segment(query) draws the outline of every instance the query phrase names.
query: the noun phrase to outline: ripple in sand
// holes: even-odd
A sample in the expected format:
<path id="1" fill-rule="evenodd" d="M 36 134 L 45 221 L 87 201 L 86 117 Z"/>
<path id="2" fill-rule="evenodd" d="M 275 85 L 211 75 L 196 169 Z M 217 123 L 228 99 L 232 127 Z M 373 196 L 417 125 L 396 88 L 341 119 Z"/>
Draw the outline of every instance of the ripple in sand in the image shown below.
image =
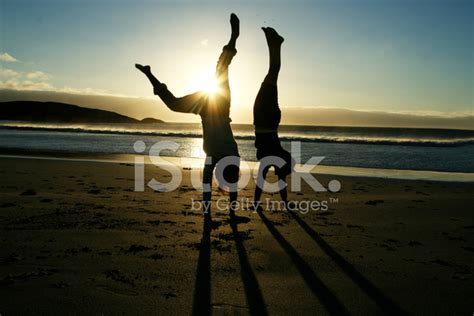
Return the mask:
<path id="1" fill-rule="evenodd" d="M 118 295 L 129 296 L 137 296 L 140 295 L 136 292 L 132 290 L 120 288 L 114 288 L 109 286 L 103 285 L 98 285 L 97 288 L 106 292 Z"/>

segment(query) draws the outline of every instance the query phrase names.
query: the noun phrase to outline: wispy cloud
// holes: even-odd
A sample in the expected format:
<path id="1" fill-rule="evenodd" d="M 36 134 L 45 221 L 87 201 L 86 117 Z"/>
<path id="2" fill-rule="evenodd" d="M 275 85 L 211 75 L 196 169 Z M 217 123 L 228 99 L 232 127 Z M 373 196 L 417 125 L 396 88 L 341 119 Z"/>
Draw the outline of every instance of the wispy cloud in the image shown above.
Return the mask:
<path id="1" fill-rule="evenodd" d="M 0 88 L 4 89 L 25 90 L 41 90 L 41 91 L 54 89 L 53 87 L 48 81 L 52 76 L 42 71 L 22 72 L 7 68 L 0 68 L 0 78 L 3 78 L 4 80 L 0 82 Z"/>
<path id="2" fill-rule="evenodd" d="M 53 92 L 73 94 L 84 95 L 104 95 L 121 97 L 124 95 L 114 95 L 104 90 L 91 88 L 76 88 L 64 86 L 65 87 L 58 87 L 49 82 L 53 76 L 49 73 L 40 70 L 28 71 L 19 71 L 7 68 L 0 68 L 0 89 L 4 89 L 20 91 L 36 91 Z M 19 61 L 7 53 L 0 54 L 0 61 L 15 62 Z"/>
<path id="3" fill-rule="evenodd" d="M 117 95 L 111 94 L 104 90 L 100 90 L 91 88 L 74 88 L 65 86 L 63 87 L 57 87 L 48 82 L 44 81 L 40 81 L 26 80 L 14 78 L 3 81 L 0 81 L 0 89 L 5 89 L 21 91 L 38 91 L 53 92 L 73 94 L 84 95 L 105 95 L 122 97 L 122 95 Z"/>
<path id="4" fill-rule="evenodd" d="M 42 71 L 36 71 L 26 72 L 26 73 L 7 68 L 0 68 L 0 76 L 3 77 L 10 78 L 14 78 L 23 77 L 24 79 L 31 80 L 43 80 L 43 81 L 51 79 L 51 75 Z"/>
<path id="5" fill-rule="evenodd" d="M 5 53 L 0 54 L 0 61 L 9 62 L 18 62 L 18 60 L 9 54 L 5 52 Z"/>
<path id="6" fill-rule="evenodd" d="M 51 75 L 46 73 L 42 71 L 34 71 L 26 74 L 26 78 L 34 80 L 34 79 L 39 80 L 49 80 L 51 77 Z"/>
<path id="7" fill-rule="evenodd" d="M 208 39 L 204 39 L 199 43 L 203 46 L 207 46 L 209 41 Z"/>
<path id="8" fill-rule="evenodd" d="M 4 68 L 0 68 L 0 76 L 3 77 L 11 78 L 13 77 L 17 77 L 21 75 L 21 73 L 16 71 L 12 69 Z"/>
<path id="9" fill-rule="evenodd" d="M 9 79 L 11 80 L 4 81 L 0 81 L 0 89 L 26 90 L 39 90 L 41 91 L 50 90 L 54 88 L 48 83 L 46 82 L 36 82 L 29 80 L 25 80 Z"/>
<path id="10" fill-rule="evenodd" d="M 116 96 L 112 94 L 110 94 L 104 90 L 89 88 L 82 88 L 82 89 L 67 87 L 64 87 L 60 88 L 55 88 L 51 91 L 58 92 L 85 95 L 105 95 Z M 120 96 L 121 95 L 116 95 L 118 96 Z"/>

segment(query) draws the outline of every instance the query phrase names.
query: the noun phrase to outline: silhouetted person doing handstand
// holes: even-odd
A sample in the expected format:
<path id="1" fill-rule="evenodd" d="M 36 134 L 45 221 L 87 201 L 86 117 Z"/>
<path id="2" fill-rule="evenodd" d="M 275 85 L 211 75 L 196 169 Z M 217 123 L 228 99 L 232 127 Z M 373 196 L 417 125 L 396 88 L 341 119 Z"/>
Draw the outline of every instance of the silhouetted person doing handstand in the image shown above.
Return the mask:
<path id="1" fill-rule="evenodd" d="M 255 100 L 253 112 L 254 116 L 255 136 L 255 146 L 257 150 L 256 155 L 259 161 L 266 157 L 276 157 L 280 158 L 284 161 L 283 165 L 279 167 L 275 164 L 261 165 L 255 191 L 255 207 L 258 207 L 262 193 L 263 181 L 272 165 L 278 178 L 286 183 L 286 177 L 292 173 L 294 162 L 289 152 L 282 148 L 278 134 L 278 129 L 281 118 L 281 113 L 278 102 L 277 82 L 281 64 L 281 46 L 284 40 L 273 28 L 267 27 L 261 27 L 264 33 L 266 38 L 269 50 L 269 70 L 262 84 Z M 280 192 L 281 198 L 287 208 L 287 192 L 286 187 L 281 187 Z"/>
<path id="2" fill-rule="evenodd" d="M 225 181 L 229 183 L 230 211 L 233 216 L 233 203 L 237 198 L 237 183 L 239 176 L 239 171 L 238 160 L 239 154 L 237 144 L 234 138 L 230 123 L 230 106 L 231 100 L 228 73 L 228 68 L 233 58 L 237 52 L 235 47 L 237 39 L 239 35 L 239 20 L 235 14 L 231 14 L 230 21 L 232 33 L 228 44 L 224 46 L 216 67 L 216 81 L 218 86 L 218 90 L 214 95 L 209 95 L 204 92 L 198 92 L 181 97 L 176 97 L 168 90 L 166 85 L 160 82 L 151 72 L 150 66 L 135 65 L 140 70 L 147 76 L 154 88 L 154 94 L 158 95 L 171 111 L 186 113 L 193 113 L 201 116 L 203 132 L 203 149 L 207 156 L 206 160 L 210 159 L 212 163 L 204 165 L 203 184 L 203 199 L 204 213 L 208 215 L 210 211 L 211 193 L 211 187 L 214 169 L 221 159 L 230 156 L 236 157 L 236 161 L 235 165 L 229 165 L 224 169 L 223 174 Z"/>

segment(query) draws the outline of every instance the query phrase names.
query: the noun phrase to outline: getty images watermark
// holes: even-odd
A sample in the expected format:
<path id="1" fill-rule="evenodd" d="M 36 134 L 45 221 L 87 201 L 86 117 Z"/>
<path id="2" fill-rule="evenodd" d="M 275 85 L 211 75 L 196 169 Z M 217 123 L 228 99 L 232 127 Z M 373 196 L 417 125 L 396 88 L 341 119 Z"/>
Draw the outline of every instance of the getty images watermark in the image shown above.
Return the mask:
<path id="1" fill-rule="evenodd" d="M 222 189 L 229 188 L 233 186 L 224 179 L 224 168 L 233 165 L 240 167 L 241 171 L 249 170 L 241 173 L 236 187 L 237 192 L 246 187 L 252 178 L 261 190 L 268 193 L 276 193 L 289 185 L 281 180 L 273 183 L 267 182 L 262 176 L 264 169 L 269 166 L 281 167 L 286 163 L 282 158 L 275 156 L 265 157 L 252 167 L 246 161 L 234 156 L 229 156 L 220 160 L 215 169 L 214 178 Z M 182 167 L 190 164 L 190 158 L 177 158 L 180 163 L 175 163 L 161 157 L 162 151 L 175 152 L 181 147 L 178 143 L 171 141 L 161 141 L 153 144 L 149 149 L 148 156 L 152 164 L 166 170 L 171 176 L 167 183 L 160 182 L 153 178 L 146 183 L 149 188 L 161 192 L 170 192 L 179 188 L 183 180 Z M 303 180 L 315 192 L 339 192 L 342 184 L 337 180 L 330 180 L 326 189 L 313 175 L 310 171 L 322 161 L 325 157 L 312 157 L 303 164 L 301 160 L 301 142 L 291 141 L 291 155 L 295 162 L 295 171 L 291 173 L 290 192 L 300 192 Z M 304 214 L 310 211 L 327 211 L 330 203 L 337 203 L 339 199 L 331 198 L 324 200 L 310 200 L 290 201 L 286 204 L 281 201 L 276 201 L 266 198 L 259 206 L 267 210 L 281 210 L 298 211 Z M 135 184 L 135 192 L 141 192 L 145 191 L 145 155 L 137 155 L 134 162 Z M 210 184 L 204 184 L 201 175 L 201 166 L 189 168 L 191 185 L 196 190 L 202 192 L 210 192 Z M 248 210 L 253 204 L 253 200 L 243 197 L 236 201 L 237 209 Z M 141 154 L 145 153 L 147 147 L 144 142 L 139 140 L 134 143 L 133 147 L 135 152 Z M 229 201 L 225 198 L 220 198 L 215 203 L 218 210 L 227 210 Z M 191 210 L 202 210 L 202 201 L 191 199 Z M 204 165 L 212 165 L 211 157 L 205 157 Z"/>

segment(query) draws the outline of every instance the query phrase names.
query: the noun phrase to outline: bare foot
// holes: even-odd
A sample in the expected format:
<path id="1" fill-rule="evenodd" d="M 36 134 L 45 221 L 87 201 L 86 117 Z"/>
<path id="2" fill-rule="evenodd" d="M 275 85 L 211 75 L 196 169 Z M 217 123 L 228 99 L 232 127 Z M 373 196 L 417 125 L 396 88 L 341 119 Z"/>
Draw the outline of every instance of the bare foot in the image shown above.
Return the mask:
<path id="1" fill-rule="evenodd" d="M 146 65 L 144 66 L 140 64 L 135 64 L 135 67 L 144 73 L 150 73 L 151 71 L 151 69 L 149 65 Z"/>
<path id="2" fill-rule="evenodd" d="M 237 16 L 233 13 L 230 16 L 231 32 L 231 36 L 232 38 L 236 38 L 239 36 L 240 32 L 240 26 L 239 28 L 240 22 Z"/>
<path id="3" fill-rule="evenodd" d="M 270 27 L 262 27 L 262 29 L 264 32 L 269 46 L 276 45 L 280 45 L 284 42 L 284 38 L 277 33 L 276 30 Z"/>

